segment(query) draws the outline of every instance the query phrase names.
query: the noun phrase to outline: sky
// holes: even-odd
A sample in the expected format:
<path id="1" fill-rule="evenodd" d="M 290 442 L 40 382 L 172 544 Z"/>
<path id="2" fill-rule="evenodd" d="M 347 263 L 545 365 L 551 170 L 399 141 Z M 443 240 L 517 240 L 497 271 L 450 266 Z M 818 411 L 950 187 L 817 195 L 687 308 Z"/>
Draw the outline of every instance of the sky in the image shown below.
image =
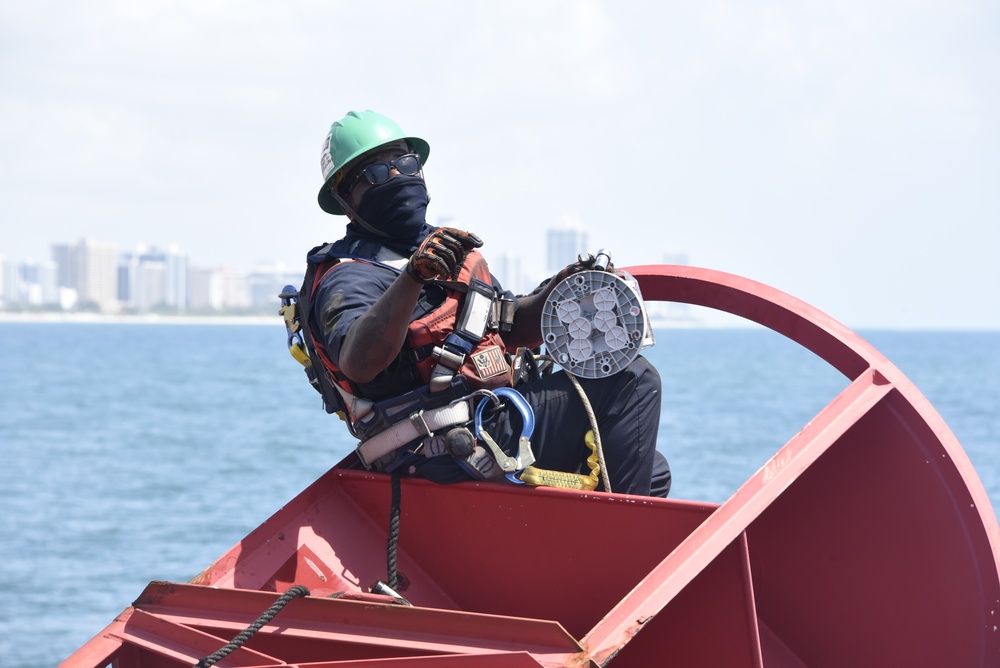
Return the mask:
<path id="1" fill-rule="evenodd" d="M 262 261 L 299 268 L 309 247 L 340 237 L 346 219 L 325 214 L 317 205 L 320 147 L 331 123 L 353 109 L 374 109 L 431 144 L 425 174 L 431 196 L 429 222 L 466 228 L 485 239 L 485 254 L 519 254 L 527 267 L 543 265 L 545 228 L 572 225 L 587 229 L 592 246 L 610 249 L 618 266 L 658 263 L 681 252 L 691 264 L 745 276 L 798 297 L 852 328 L 1000 329 L 1000 3 L 965 1 L 742 2 L 721 0 L 630 2 L 623 0 L 460 2 L 269 0 L 0 0 L 0 254 L 14 261 L 48 258 L 49 244 L 89 238 L 121 246 L 177 244 L 196 266 L 249 268 Z"/>

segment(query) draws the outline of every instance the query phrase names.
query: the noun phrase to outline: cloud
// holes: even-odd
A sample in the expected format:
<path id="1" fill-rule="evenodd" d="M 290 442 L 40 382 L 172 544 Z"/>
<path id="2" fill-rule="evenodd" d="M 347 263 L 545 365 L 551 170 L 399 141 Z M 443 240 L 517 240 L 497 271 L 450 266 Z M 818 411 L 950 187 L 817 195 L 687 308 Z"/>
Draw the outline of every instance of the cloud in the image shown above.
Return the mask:
<path id="1" fill-rule="evenodd" d="M 331 122 L 353 108 L 373 108 L 432 143 L 428 172 L 433 216 L 447 216 L 483 235 L 493 249 L 541 259 L 537 231 L 570 215 L 592 230 L 593 242 L 640 262 L 659 261 L 659 248 L 685 249 L 693 262 L 794 286 L 814 283 L 820 298 L 838 293 L 810 271 L 839 272 L 843 265 L 885 267 L 882 275 L 927 280 L 915 261 L 928 237 L 910 233 L 951 219 L 970 222 L 961 270 L 978 265 L 983 286 L 997 278 L 987 252 L 1000 204 L 993 185 L 1000 176 L 997 8 L 977 2 L 738 3 L 719 0 L 633 3 L 600 0 L 490 3 L 447 2 L 191 1 L 41 0 L 0 6 L 0 217 L 14 222 L 0 239 L 6 256 L 44 255 L 43 243 L 86 235 L 119 243 L 177 241 L 200 264 L 236 264 L 270 256 L 294 265 L 308 245 L 337 235 L 344 220 L 324 215 L 315 207 L 319 143 Z"/>

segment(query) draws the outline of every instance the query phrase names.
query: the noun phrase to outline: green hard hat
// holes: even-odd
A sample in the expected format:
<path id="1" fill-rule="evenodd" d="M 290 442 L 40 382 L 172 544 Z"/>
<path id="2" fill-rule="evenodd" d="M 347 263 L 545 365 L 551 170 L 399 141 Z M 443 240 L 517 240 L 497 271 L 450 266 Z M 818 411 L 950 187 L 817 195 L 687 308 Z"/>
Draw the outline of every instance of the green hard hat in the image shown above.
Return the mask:
<path id="1" fill-rule="evenodd" d="M 385 116 L 372 111 L 367 110 L 362 112 L 351 111 L 343 118 L 333 123 L 322 147 L 321 156 L 321 167 L 324 183 L 318 194 L 318 203 L 324 211 L 337 215 L 344 215 L 344 211 L 327 187 L 336 173 L 361 155 L 386 144 L 400 140 L 407 141 L 412 151 L 418 155 L 422 167 L 429 155 L 429 144 L 421 138 L 407 136 L 395 122 Z"/>

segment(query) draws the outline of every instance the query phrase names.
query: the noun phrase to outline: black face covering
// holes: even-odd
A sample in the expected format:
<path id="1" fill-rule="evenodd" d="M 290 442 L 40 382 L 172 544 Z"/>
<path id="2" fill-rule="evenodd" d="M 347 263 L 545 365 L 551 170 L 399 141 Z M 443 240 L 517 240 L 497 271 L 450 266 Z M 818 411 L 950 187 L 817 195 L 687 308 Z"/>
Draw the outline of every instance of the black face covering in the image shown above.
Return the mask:
<path id="1" fill-rule="evenodd" d="M 398 240 L 411 240 L 416 238 L 421 232 L 425 222 L 426 210 L 429 200 L 425 183 L 421 176 L 397 175 L 384 183 L 370 187 L 363 195 L 356 213 L 369 225 L 388 237 Z"/>

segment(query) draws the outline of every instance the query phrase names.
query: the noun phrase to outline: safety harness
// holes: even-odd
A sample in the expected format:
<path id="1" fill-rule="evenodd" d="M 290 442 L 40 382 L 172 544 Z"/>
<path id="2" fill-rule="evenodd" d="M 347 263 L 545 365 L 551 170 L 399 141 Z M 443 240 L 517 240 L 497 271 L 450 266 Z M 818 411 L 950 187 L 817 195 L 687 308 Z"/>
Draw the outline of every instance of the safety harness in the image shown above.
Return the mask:
<path id="1" fill-rule="evenodd" d="M 469 252 L 455 280 L 436 282 L 447 291 L 444 301 L 426 315 L 413 321 L 407 329 L 407 348 L 425 385 L 383 401 L 374 402 L 362 397 L 358 387 L 333 364 L 320 337 L 314 336 L 310 326 L 314 293 L 326 274 L 345 262 L 364 262 L 398 274 L 400 269 L 374 260 L 335 253 L 332 244 L 324 244 L 310 251 L 302 287 L 286 286 L 280 295 L 290 353 L 303 366 L 311 385 L 321 394 L 326 412 L 339 414 L 360 442 L 355 453 L 364 467 L 389 472 L 402 464 L 403 460 L 415 455 L 422 457 L 450 455 L 473 477 L 487 481 L 524 468 L 534 462 L 530 452 L 530 431 L 520 437 L 518 457 L 509 457 L 494 442 L 482 439 L 485 430 L 477 427 L 475 435 L 468 431 L 478 402 L 480 417 L 487 404 L 507 404 L 521 412 L 524 424 L 533 424 L 530 406 L 511 388 L 511 367 L 500 332 L 510 330 L 515 301 L 495 293 L 485 259 L 476 251 Z"/>
<path id="2" fill-rule="evenodd" d="M 290 353 L 304 368 L 311 385 L 322 395 L 326 412 L 339 414 L 360 442 L 355 455 L 365 468 L 393 473 L 396 480 L 402 467 L 426 457 L 451 456 L 471 477 L 482 480 L 506 479 L 519 484 L 593 490 L 600 481 L 611 491 L 595 417 L 585 393 L 573 374 L 568 374 L 586 407 L 593 428 L 584 440 L 592 455 L 587 460 L 589 474 L 536 469 L 530 442 L 534 424 L 532 408 L 513 387 L 519 374 L 535 363 L 530 351 L 521 350 L 510 361 L 499 333 L 510 329 L 516 302 L 499 296 L 493 288 L 486 260 L 476 251 L 469 252 L 455 281 L 437 281 L 448 293 L 443 303 L 409 325 L 406 339 L 425 385 L 376 403 L 360 396 L 357 387 L 329 360 L 322 341 L 313 336 L 310 327 L 313 296 L 323 277 L 340 263 L 355 261 L 376 265 L 398 274 L 400 269 L 374 260 L 335 253 L 331 243 L 310 250 L 303 287 L 286 286 L 280 295 Z M 563 329 L 551 324 L 571 320 L 578 325 L 580 313 L 589 313 L 597 329 L 586 327 L 588 337 L 591 331 L 616 333 L 615 325 L 633 326 L 631 338 L 651 346 L 651 335 L 637 287 L 626 272 L 589 271 L 568 278 L 556 286 L 552 295 L 567 294 L 549 301 L 545 309 L 555 308 L 554 315 L 543 315 L 543 332 L 547 345 L 559 344 Z M 505 452 L 483 427 L 485 411 L 506 408 L 520 413 L 522 427 L 515 456 Z M 605 336 L 598 349 L 596 374 L 612 371 L 614 352 L 631 359 L 641 347 Z M 570 334 L 570 353 L 559 357 L 587 360 L 579 351 L 582 334 Z M 615 293 L 620 304 L 603 305 Z M 621 283 L 609 292 L 608 284 Z"/>

